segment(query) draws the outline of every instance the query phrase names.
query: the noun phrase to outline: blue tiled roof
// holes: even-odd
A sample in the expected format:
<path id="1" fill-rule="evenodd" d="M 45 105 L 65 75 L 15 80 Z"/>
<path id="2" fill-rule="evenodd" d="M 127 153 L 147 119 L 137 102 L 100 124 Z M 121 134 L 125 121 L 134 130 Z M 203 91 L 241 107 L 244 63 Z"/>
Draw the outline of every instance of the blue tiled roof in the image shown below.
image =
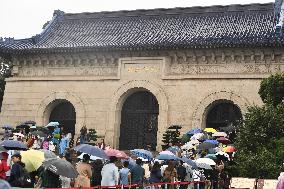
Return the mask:
<path id="1" fill-rule="evenodd" d="M 61 11 L 55 11 L 53 19 L 47 27 L 41 34 L 29 39 L 19 40 L 7 40 L 0 42 L 0 50 L 5 51 L 25 52 L 26 51 L 34 52 L 41 51 L 61 51 L 78 49 L 109 50 L 135 50 L 194 48 L 229 47 L 258 46 L 280 46 L 284 45 L 284 38 L 279 33 L 275 32 L 275 27 L 278 22 L 278 15 L 275 11 L 273 2 L 266 4 L 231 5 L 227 6 L 195 7 L 184 8 L 141 10 L 108 12 L 89 13 L 67 14 Z"/>

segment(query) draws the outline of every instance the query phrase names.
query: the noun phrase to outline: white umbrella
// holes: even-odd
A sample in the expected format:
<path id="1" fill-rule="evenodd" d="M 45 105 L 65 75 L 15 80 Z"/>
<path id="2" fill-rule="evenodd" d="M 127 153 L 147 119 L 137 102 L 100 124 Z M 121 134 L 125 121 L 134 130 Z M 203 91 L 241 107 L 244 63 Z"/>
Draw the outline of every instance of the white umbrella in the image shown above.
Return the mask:
<path id="1" fill-rule="evenodd" d="M 102 158 L 95 156 L 91 155 L 90 158 L 92 160 L 102 159 Z M 85 154 L 87 153 L 82 153 L 81 155 L 76 158 L 81 159 L 83 159 L 84 154 Z"/>
<path id="2" fill-rule="evenodd" d="M 212 136 L 215 137 L 227 137 L 227 133 L 223 132 L 215 132 L 217 133 L 213 133 Z"/>
<path id="3" fill-rule="evenodd" d="M 205 137 L 203 133 L 196 133 L 198 134 L 194 134 L 190 139 L 191 140 L 196 140 L 205 139 Z"/>
<path id="4" fill-rule="evenodd" d="M 23 137 L 25 136 L 21 133 L 12 133 L 16 136 Z"/>
<path id="5" fill-rule="evenodd" d="M 49 124 L 45 126 L 47 127 L 55 127 L 60 125 L 59 122 L 52 122 L 48 123 Z"/>
<path id="6" fill-rule="evenodd" d="M 207 169 L 211 170 L 212 168 L 209 164 L 203 163 L 195 163 L 198 165 L 196 166 L 203 169 Z"/>
<path id="7" fill-rule="evenodd" d="M 209 158 L 200 158 L 196 160 L 196 163 L 204 164 L 213 165 L 213 166 L 217 164 L 214 162 L 215 161 Z"/>
<path id="8" fill-rule="evenodd" d="M 218 155 L 226 157 L 228 159 L 229 159 L 229 155 L 225 152 L 221 151 L 218 152 L 214 155 L 218 156 Z"/>

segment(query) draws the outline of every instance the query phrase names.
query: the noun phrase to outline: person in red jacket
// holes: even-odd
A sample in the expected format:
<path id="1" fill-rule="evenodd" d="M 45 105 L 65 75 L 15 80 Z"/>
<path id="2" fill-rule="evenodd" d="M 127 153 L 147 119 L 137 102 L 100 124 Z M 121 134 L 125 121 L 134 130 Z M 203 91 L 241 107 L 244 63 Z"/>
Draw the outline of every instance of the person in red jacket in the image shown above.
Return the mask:
<path id="1" fill-rule="evenodd" d="M 10 167 L 7 162 L 8 157 L 8 153 L 4 152 L 1 152 L 0 157 L 1 161 L 0 159 L 0 179 L 6 179 L 6 172 L 10 170 Z"/>

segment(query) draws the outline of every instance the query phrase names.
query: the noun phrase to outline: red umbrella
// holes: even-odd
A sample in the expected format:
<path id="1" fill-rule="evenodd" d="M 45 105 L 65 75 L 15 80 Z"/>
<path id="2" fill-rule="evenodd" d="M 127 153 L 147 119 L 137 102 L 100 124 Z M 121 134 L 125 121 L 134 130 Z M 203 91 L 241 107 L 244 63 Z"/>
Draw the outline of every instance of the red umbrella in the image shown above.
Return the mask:
<path id="1" fill-rule="evenodd" d="M 121 159 L 127 159 L 130 157 L 122 151 L 121 151 L 114 149 L 106 149 L 105 152 L 107 155 L 107 156 L 111 157 L 109 156 L 114 156 Z"/>
<path id="2" fill-rule="evenodd" d="M 223 151 L 227 153 L 232 153 L 236 151 L 236 149 L 232 146 L 228 146 L 224 148 Z"/>
<path id="3" fill-rule="evenodd" d="M 224 137 L 220 137 L 216 139 L 217 141 L 223 144 L 228 144 L 232 142 L 228 139 Z"/>

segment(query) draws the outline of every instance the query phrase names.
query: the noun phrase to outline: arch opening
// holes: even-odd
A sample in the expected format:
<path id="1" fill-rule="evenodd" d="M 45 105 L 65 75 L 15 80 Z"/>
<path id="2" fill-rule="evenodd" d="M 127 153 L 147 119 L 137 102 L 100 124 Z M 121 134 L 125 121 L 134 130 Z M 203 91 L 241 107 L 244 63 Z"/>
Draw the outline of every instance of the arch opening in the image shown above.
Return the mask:
<path id="1" fill-rule="evenodd" d="M 133 89 L 133 93 L 129 94 L 126 98 L 123 104 L 121 111 L 120 136 L 119 134 L 119 149 L 124 150 L 128 150 L 138 148 L 148 149 L 152 150 L 156 150 L 157 144 L 158 119 L 159 113 L 159 105 L 157 100 L 155 96 L 150 92 L 146 90 L 142 90 L 138 91 Z"/>
<path id="2" fill-rule="evenodd" d="M 224 127 L 234 124 L 240 120 L 242 120 L 242 114 L 240 108 L 233 102 L 229 100 L 217 100 L 215 101 L 207 107 L 206 116 L 205 115 L 206 120 L 206 124 L 205 127 L 219 129 L 220 127 Z"/>
<path id="3" fill-rule="evenodd" d="M 60 127 L 64 128 L 62 132 L 66 134 L 69 133 L 71 133 L 73 137 L 75 133 L 76 116 L 76 112 L 74 107 L 72 103 L 71 103 L 67 100 L 61 99 L 59 99 L 52 102 L 49 108 L 50 109 L 49 122 L 56 121 L 60 123 Z"/>

